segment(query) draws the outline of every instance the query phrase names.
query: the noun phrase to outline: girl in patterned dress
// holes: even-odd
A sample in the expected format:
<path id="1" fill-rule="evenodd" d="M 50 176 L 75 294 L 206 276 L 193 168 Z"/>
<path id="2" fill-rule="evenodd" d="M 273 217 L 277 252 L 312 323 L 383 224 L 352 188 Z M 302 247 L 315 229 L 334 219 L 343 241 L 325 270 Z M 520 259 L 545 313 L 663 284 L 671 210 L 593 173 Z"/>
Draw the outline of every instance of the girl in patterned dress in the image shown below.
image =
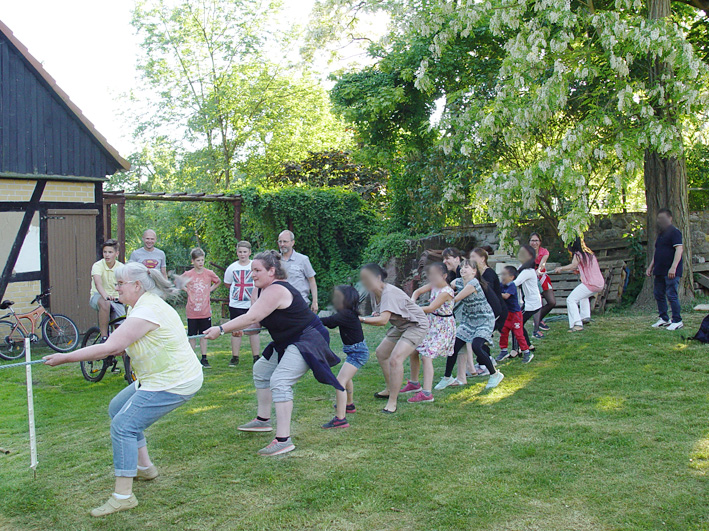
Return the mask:
<path id="1" fill-rule="evenodd" d="M 422 360 L 423 370 L 423 387 L 418 393 L 407 400 L 411 403 L 434 402 L 432 391 L 434 373 L 433 358 L 452 356 L 455 337 L 455 317 L 453 311 L 455 291 L 447 284 L 447 275 L 448 271 L 444 263 L 434 263 L 426 269 L 431 294 L 429 305 L 422 308 L 427 315 L 429 323 L 429 329 L 424 341 L 416 348 Z M 414 293 L 414 297 L 418 298 L 418 293 Z"/>
<path id="2" fill-rule="evenodd" d="M 466 343 L 471 343 L 479 364 L 487 368 L 490 373 L 490 377 L 486 386 L 488 389 L 496 387 L 504 377 L 502 373 L 496 370 L 491 357 L 489 345 L 492 340 L 492 336 L 495 324 L 495 318 L 476 273 L 476 269 L 465 259 L 461 266 L 461 272 L 462 278 L 456 280 L 454 284 L 457 294 L 455 298 L 455 302 L 463 301 L 462 318 L 456 332 L 456 337 L 454 347 L 454 356 L 458 354 Z M 436 387 L 444 388 L 448 385 L 442 385 L 446 379 L 452 380 L 450 374 Z"/>

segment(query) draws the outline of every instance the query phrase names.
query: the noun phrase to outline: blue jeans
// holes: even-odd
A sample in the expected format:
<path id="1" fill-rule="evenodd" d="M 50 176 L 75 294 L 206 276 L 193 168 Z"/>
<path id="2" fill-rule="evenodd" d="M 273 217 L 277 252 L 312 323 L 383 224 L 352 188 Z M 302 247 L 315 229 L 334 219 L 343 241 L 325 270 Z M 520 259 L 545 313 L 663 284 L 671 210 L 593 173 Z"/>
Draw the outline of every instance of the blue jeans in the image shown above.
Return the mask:
<path id="1" fill-rule="evenodd" d="M 350 345 L 343 345 L 343 351 L 346 355 L 346 362 L 352 365 L 357 369 L 361 369 L 367 362 L 370 356 L 369 350 L 365 341 Z"/>
<path id="2" fill-rule="evenodd" d="M 120 477 L 133 477 L 137 476 L 138 454 L 138 449 L 145 446 L 146 442 L 143 431 L 157 420 L 186 402 L 195 395 L 181 395 L 164 391 L 142 391 L 136 388 L 136 384 L 131 384 L 115 396 L 111 401 L 109 407 L 109 414 L 111 418 L 111 437 L 113 449 L 115 476 Z"/>
<path id="3" fill-rule="evenodd" d="M 654 280 L 654 296 L 657 302 L 659 317 L 665 321 L 669 321 L 667 300 L 670 303 L 672 315 L 672 322 L 679 322 L 682 320 L 681 315 L 681 305 L 679 301 L 678 289 L 681 277 L 676 276 L 673 280 L 666 276 L 655 275 Z"/>

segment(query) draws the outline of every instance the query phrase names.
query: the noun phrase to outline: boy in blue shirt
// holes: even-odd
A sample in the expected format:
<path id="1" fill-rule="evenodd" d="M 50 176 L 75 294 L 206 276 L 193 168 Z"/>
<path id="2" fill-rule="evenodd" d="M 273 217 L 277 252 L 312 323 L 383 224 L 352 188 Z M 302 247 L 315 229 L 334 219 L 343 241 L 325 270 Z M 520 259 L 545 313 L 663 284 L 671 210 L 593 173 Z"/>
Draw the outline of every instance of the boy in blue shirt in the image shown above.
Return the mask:
<path id="1" fill-rule="evenodd" d="M 508 346 L 510 330 L 513 333 L 522 351 L 523 355 L 529 355 L 529 346 L 524 336 L 523 329 L 523 313 L 519 303 L 518 292 L 517 287 L 514 283 L 517 273 L 517 269 L 512 266 L 506 266 L 501 273 L 501 287 L 502 297 L 505 301 L 508 311 L 507 319 L 501 332 L 500 343 L 501 352 L 495 360 L 499 362 L 504 360 L 509 357 Z"/>

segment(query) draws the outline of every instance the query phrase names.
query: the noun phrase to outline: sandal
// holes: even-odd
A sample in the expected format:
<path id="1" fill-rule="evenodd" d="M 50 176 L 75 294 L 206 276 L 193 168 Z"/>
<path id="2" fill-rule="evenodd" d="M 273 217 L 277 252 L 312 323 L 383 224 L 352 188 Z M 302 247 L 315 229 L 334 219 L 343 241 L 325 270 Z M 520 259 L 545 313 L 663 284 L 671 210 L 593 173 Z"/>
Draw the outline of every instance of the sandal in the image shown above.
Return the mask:
<path id="1" fill-rule="evenodd" d="M 569 333 L 580 332 L 584 330 L 585 329 L 581 326 L 575 326 L 569 329 Z"/>
<path id="2" fill-rule="evenodd" d="M 389 395 L 383 395 L 379 392 L 374 393 L 374 395 L 375 399 L 382 399 L 387 400 L 389 399 Z"/>
<path id="3" fill-rule="evenodd" d="M 396 412 L 396 410 L 392 411 L 388 410 L 385 408 L 381 410 L 384 414 L 395 414 Z"/>
<path id="4" fill-rule="evenodd" d="M 466 383 L 460 382 L 457 378 L 447 387 L 458 387 L 467 385 L 467 381 Z"/>

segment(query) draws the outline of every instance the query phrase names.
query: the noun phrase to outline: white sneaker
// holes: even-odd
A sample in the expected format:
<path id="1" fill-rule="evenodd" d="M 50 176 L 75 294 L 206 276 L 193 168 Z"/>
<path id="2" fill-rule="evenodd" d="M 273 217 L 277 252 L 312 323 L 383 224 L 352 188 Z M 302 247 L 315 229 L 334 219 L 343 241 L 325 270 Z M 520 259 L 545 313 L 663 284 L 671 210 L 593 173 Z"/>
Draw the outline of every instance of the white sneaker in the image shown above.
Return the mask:
<path id="1" fill-rule="evenodd" d="M 504 375 L 499 371 L 498 370 L 495 374 L 491 375 L 486 386 L 486 389 L 491 389 L 496 387 L 500 384 L 504 377 Z"/>
<path id="2" fill-rule="evenodd" d="M 455 382 L 455 378 L 451 377 L 446 377 L 444 376 L 440 381 L 434 388 L 436 390 L 442 390 L 446 388 Z"/>
<path id="3" fill-rule="evenodd" d="M 682 320 L 681 322 L 672 323 L 667 326 L 667 330 L 672 331 L 678 330 L 684 327 Z"/>
<path id="4" fill-rule="evenodd" d="M 659 319 L 656 323 L 652 325 L 652 328 L 658 328 L 667 327 L 671 324 L 670 321 L 667 321 L 663 319 Z"/>

